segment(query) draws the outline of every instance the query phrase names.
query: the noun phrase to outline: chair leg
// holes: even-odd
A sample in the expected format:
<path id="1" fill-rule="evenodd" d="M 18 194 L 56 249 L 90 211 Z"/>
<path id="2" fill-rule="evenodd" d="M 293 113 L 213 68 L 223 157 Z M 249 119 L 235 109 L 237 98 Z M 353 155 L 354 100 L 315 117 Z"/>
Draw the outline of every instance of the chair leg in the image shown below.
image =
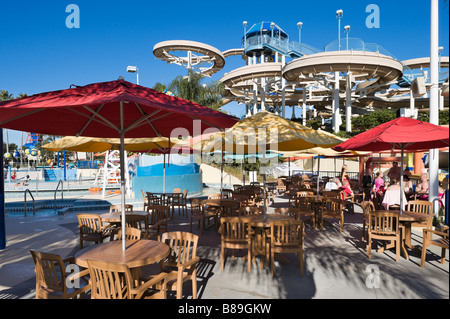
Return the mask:
<path id="1" fill-rule="evenodd" d="M 272 277 L 274 276 L 274 253 L 272 249 L 271 251 L 271 255 L 270 259 L 271 263 L 271 267 Z"/>
<path id="2" fill-rule="evenodd" d="M 441 264 L 444 264 L 445 262 L 446 248 L 442 248 L 441 253 Z"/>
<path id="3" fill-rule="evenodd" d="M 176 291 L 177 289 L 177 299 L 182 299 L 182 295 L 183 295 L 182 291 L 183 287 L 183 273 L 182 271 L 178 271 L 177 286 Z"/>
<path id="4" fill-rule="evenodd" d="M 196 275 L 197 271 L 195 266 L 193 267 L 195 267 L 192 273 L 191 282 L 192 280 L 192 289 L 193 299 L 197 299 L 197 277 Z"/>
<path id="5" fill-rule="evenodd" d="M 368 255 L 369 259 L 371 258 L 372 242 L 370 234 L 368 237 L 367 250 Z"/>
<path id="6" fill-rule="evenodd" d="M 425 264 L 426 256 L 427 245 L 426 242 L 424 242 L 422 248 L 421 259 L 421 263 L 420 267 L 424 268 Z"/>

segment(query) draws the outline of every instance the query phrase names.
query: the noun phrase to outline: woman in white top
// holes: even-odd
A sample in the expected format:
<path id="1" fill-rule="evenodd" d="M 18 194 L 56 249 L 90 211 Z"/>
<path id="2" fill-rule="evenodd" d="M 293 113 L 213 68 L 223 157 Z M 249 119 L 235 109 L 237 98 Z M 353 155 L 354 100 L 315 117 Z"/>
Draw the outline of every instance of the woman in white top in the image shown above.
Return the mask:
<path id="1" fill-rule="evenodd" d="M 401 193 L 401 188 L 398 181 L 394 179 L 391 180 L 391 185 L 389 186 L 385 192 L 384 196 L 383 201 L 382 203 L 386 210 L 389 210 L 389 207 L 395 205 L 400 206 L 400 201 L 401 195 L 403 198 L 403 208 L 408 204 L 407 199 L 404 191 L 402 192 Z"/>

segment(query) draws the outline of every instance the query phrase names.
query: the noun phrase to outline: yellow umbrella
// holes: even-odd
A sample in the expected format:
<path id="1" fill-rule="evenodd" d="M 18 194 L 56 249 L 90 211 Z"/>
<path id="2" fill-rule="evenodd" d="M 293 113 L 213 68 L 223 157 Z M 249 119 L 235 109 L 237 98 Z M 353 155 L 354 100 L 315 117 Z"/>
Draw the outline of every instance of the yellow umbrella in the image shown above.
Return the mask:
<path id="1" fill-rule="evenodd" d="M 331 148 L 344 142 L 345 140 L 328 133 L 321 132 L 289 120 L 266 111 L 262 111 L 253 116 L 244 119 L 237 123 L 231 128 L 223 132 L 219 132 L 212 134 L 204 135 L 202 139 L 193 145 L 194 149 L 200 150 L 204 153 L 218 151 L 222 151 L 222 173 L 223 171 L 223 152 L 238 154 L 259 154 L 266 155 L 266 150 L 279 151 L 297 151 L 319 147 Z M 264 199 L 264 213 L 266 213 L 266 202 Z M 264 185 L 266 175 L 264 173 Z M 221 182 L 221 189 L 224 183 Z"/>
<path id="2" fill-rule="evenodd" d="M 275 151 L 297 151 L 319 147 L 330 148 L 340 144 L 345 140 L 323 131 L 318 131 L 268 112 L 263 111 L 255 115 L 242 120 L 226 131 L 207 135 L 192 146 L 196 149 L 200 149 L 205 153 L 223 150 L 229 153 L 240 154 L 251 154 L 262 153 L 269 149 Z"/>
<path id="3" fill-rule="evenodd" d="M 43 146 L 42 147 L 46 149 L 55 152 L 63 150 L 82 152 L 100 152 L 120 149 L 120 138 L 103 138 L 83 137 L 67 136 Z M 166 154 L 170 154 L 171 149 L 181 147 L 187 143 L 177 138 L 156 137 L 154 138 L 124 138 L 124 149 L 133 152 L 142 152 L 154 150 L 159 150 L 164 156 L 163 192 L 165 193 L 165 186 L 166 158 Z M 103 197 L 105 190 L 103 187 Z"/>
<path id="4" fill-rule="evenodd" d="M 101 152 L 111 150 L 119 150 L 120 144 L 120 138 L 103 138 L 81 137 L 67 136 L 43 146 L 42 147 L 50 151 L 56 152 L 62 150 L 84 152 Z M 176 138 L 171 139 L 163 137 L 159 137 L 157 138 L 125 138 L 124 142 L 125 144 L 125 150 L 135 152 L 147 151 L 155 149 L 169 149 L 175 146 L 181 146 L 186 143 Z"/>

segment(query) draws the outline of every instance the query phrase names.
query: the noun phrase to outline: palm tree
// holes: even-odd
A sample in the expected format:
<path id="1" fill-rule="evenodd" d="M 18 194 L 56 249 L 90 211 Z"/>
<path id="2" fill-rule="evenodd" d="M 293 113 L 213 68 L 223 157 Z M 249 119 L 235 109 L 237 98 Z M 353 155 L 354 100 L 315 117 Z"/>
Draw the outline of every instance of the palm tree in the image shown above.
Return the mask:
<path id="1" fill-rule="evenodd" d="M 158 82 L 154 85 L 153 89 L 157 91 L 162 93 L 166 93 L 166 92 L 168 89 L 168 87 L 163 83 Z"/>
<path id="2" fill-rule="evenodd" d="M 222 95 L 224 91 L 224 85 L 220 82 L 217 81 L 208 83 L 209 84 L 203 83 L 204 76 L 200 75 L 188 69 L 188 75 L 184 77 L 180 76 L 176 77 L 169 85 L 168 89 L 173 92 L 176 97 L 191 101 L 200 105 L 208 107 L 215 110 L 219 110 L 223 106 L 222 99 Z"/>
<path id="3" fill-rule="evenodd" d="M 0 90 L 0 101 L 5 101 L 13 99 L 13 94 L 11 94 L 6 90 Z"/>

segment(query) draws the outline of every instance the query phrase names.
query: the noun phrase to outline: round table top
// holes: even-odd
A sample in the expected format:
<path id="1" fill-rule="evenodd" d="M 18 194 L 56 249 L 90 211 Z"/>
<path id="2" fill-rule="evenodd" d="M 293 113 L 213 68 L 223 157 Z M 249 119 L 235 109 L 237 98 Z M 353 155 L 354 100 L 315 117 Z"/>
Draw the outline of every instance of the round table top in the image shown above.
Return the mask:
<path id="1" fill-rule="evenodd" d="M 121 222 L 121 212 L 112 212 L 108 213 L 100 214 L 100 216 L 103 222 L 115 223 L 116 222 Z M 138 215 L 147 216 L 149 212 L 145 211 L 127 211 L 126 210 L 125 215 Z"/>
<path id="2" fill-rule="evenodd" d="M 140 267 L 155 263 L 160 261 L 169 255 L 170 250 L 168 245 L 154 240 L 127 240 L 125 252 L 122 247 L 122 240 L 115 241 L 99 244 L 85 248 L 75 254 L 75 261 L 77 265 L 86 268 L 88 267 L 87 261 L 89 259 L 121 264 L 125 264 L 130 268 Z"/>

